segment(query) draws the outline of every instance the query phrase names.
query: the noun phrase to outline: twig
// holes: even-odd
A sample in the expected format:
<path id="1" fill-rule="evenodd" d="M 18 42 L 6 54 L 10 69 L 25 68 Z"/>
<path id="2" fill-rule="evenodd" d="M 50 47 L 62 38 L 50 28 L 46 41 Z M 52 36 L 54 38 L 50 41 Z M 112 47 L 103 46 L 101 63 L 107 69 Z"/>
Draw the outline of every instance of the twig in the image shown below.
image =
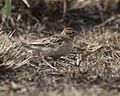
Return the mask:
<path id="1" fill-rule="evenodd" d="M 120 18 L 120 15 L 116 15 L 118 16 L 113 16 L 108 19 L 102 23 L 98 25 L 95 26 L 95 29 L 97 27 L 101 27 L 106 25 L 108 23 L 116 19 L 116 18 Z"/>
<path id="2" fill-rule="evenodd" d="M 67 2 L 68 4 L 67 0 L 64 0 L 63 4 L 64 2 L 63 7 L 63 17 L 65 17 L 67 10 L 67 4 L 68 6 Z"/>

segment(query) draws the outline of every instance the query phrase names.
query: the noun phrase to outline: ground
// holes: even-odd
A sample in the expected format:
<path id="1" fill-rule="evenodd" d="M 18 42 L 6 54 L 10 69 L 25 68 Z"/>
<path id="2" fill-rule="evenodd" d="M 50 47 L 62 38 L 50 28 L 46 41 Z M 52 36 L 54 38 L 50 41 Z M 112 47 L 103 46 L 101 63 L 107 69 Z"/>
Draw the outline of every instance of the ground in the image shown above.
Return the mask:
<path id="1" fill-rule="evenodd" d="M 13 1 L 11 19 L 6 19 L 0 12 L 0 20 L 1 24 L 0 33 L 1 38 L 0 47 L 0 96 L 54 96 L 101 96 L 119 96 L 120 92 L 120 32 L 119 34 L 120 28 L 119 29 L 120 23 L 119 7 L 120 0 L 108 0 L 112 2 L 108 2 L 107 0 L 97 0 L 101 2 L 83 0 L 65 0 L 64 2 L 61 0 L 49 0 L 49 2 L 46 0 L 37 1 L 33 0 L 29 1 L 28 4 L 22 1 Z M 39 38 L 47 37 L 51 36 L 55 34 L 59 34 L 62 29 L 67 26 L 75 28 L 79 33 L 74 42 L 74 46 L 71 52 L 65 56 L 61 57 L 56 61 L 50 59 L 46 60 L 47 64 L 36 52 L 33 53 L 22 44 L 21 42 L 35 40 Z M 0 10 L 2 10 L 4 3 L 3 1 L 0 1 Z M 47 63 L 51 64 L 54 68 L 50 67 Z M 57 70 L 53 69 L 56 68 Z"/>

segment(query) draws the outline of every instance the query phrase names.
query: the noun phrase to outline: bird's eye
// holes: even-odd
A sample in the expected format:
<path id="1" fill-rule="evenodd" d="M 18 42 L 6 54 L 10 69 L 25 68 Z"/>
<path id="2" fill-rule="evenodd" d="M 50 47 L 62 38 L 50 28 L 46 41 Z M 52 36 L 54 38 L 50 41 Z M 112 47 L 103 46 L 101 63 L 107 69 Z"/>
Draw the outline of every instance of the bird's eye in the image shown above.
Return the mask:
<path id="1" fill-rule="evenodd" d="M 74 38 L 74 32 L 71 32 L 66 34 L 69 35 L 70 38 Z"/>

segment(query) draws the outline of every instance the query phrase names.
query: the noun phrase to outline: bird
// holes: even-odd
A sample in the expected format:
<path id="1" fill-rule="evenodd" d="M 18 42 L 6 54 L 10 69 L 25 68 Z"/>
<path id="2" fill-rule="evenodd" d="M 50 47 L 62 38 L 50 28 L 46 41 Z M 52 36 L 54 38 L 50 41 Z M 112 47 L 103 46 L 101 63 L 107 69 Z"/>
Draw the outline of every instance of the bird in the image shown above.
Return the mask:
<path id="1" fill-rule="evenodd" d="M 27 47 L 32 50 L 35 50 L 36 52 L 40 52 L 45 56 L 50 57 L 55 60 L 56 60 L 62 56 L 63 56 L 70 52 L 73 46 L 73 42 L 78 32 L 73 28 L 69 27 L 65 27 L 67 28 L 64 28 L 60 34 L 55 35 L 45 38 L 43 38 L 35 40 L 32 41 L 27 43 Z"/>

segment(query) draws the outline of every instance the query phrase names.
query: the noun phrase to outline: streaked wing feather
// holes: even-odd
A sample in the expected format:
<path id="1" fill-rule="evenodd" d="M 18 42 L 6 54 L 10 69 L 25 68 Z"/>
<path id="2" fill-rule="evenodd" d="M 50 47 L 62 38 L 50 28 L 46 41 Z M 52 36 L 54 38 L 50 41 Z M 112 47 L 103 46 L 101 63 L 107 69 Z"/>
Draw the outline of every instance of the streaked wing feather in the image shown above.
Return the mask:
<path id="1" fill-rule="evenodd" d="M 52 36 L 48 38 L 45 38 L 37 40 L 34 41 L 27 45 L 37 46 L 42 47 L 50 47 L 54 48 L 55 47 L 59 44 L 60 45 L 63 40 L 60 36 Z"/>

